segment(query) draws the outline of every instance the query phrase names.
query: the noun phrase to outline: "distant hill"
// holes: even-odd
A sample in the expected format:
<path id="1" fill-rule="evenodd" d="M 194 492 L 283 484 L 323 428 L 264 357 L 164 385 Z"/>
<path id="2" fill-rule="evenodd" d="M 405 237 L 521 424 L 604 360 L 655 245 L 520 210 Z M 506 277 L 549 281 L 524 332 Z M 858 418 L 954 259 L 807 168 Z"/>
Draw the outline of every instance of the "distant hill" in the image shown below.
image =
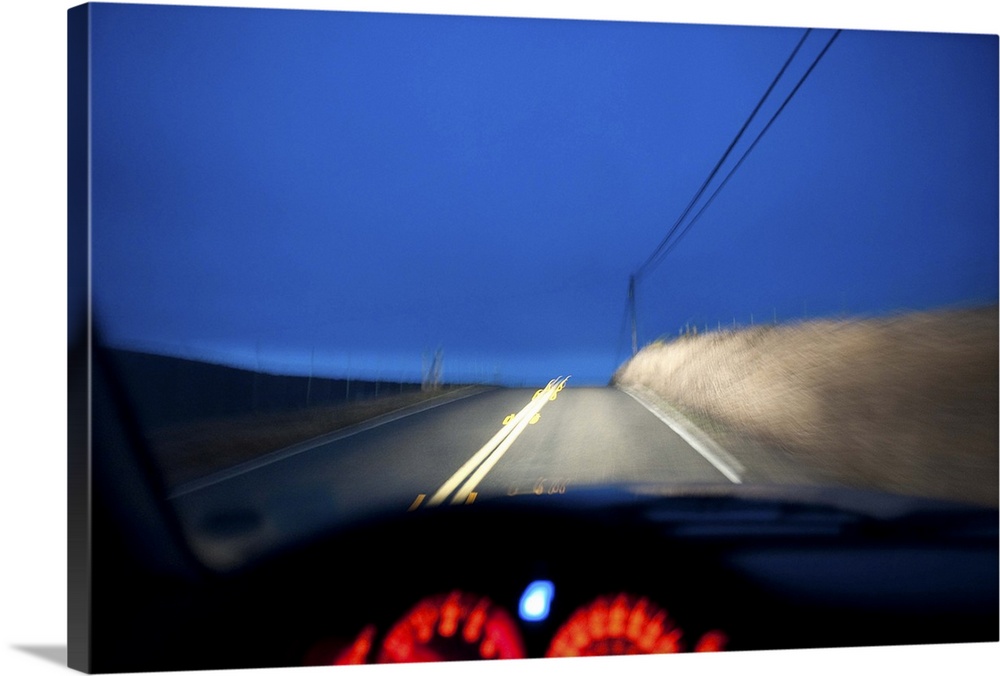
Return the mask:
<path id="1" fill-rule="evenodd" d="M 292 411 L 317 406 L 363 401 L 381 395 L 419 390 L 421 383 L 395 383 L 267 374 L 221 365 L 174 357 L 111 348 L 109 352 L 112 364 L 144 426 L 153 429 L 209 418 L 227 418 L 248 413 Z"/>

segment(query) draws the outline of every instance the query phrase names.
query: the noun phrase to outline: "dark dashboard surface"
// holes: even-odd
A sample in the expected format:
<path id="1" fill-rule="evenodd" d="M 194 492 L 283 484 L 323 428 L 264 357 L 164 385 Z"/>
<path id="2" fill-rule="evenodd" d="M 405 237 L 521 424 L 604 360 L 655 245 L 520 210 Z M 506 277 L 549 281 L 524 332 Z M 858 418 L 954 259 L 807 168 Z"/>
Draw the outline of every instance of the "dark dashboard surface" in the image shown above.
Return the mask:
<path id="1" fill-rule="evenodd" d="M 752 650 L 997 641 L 998 558 L 995 511 L 949 506 L 904 510 L 880 517 L 827 504 L 804 503 L 760 494 L 740 497 L 690 489 L 669 497 L 608 488 L 589 495 L 511 498 L 369 522 L 274 554 L 237 572 L 204 575 L 192 582 L 154 576 L 118 561 L 114 585 L 123 592 L 108 608 L 106 626 L 119 644 L 108 651 L 123 669 L 227 668 L 298 665 L 711 650 Z M 547 618 L 540 621 L 521 620 L 517 606 L 529 583 L 550 580 L 554 590 Z"/>

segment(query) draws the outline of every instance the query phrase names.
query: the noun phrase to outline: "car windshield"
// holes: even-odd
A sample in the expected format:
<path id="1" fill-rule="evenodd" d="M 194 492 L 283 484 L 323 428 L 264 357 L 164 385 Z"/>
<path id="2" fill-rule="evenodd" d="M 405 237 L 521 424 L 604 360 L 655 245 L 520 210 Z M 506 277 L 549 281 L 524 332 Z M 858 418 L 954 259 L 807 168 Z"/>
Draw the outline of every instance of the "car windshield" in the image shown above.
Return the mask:
<path id="1" fill-rule="evenodd" d="M 997 505 L 997 91 L 996 40 L 990 36 L 211 8 L 97 5 L 92 9 L 93 319 L 99 342 L 109 348 L 168 488 L 175 494 L 267 462 L 274 470 L 321 455 L 347 458 L 329 472 L 336 497 L 326 508 L 351 516 L 350 495 L 369 508 L 403 504 L 461 500 L 632 482 L 841 485 Z M 358 426 L 405 417 L 408 421 L 357 437 Z M 344 453 L 305 453 L 328 442 Z"/>

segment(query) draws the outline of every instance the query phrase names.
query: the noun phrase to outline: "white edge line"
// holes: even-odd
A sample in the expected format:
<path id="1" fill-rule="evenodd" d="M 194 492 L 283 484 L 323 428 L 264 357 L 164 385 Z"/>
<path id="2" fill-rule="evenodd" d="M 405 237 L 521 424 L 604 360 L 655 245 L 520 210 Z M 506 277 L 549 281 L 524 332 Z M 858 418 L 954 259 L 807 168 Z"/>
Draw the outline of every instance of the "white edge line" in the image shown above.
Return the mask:
<path id="1" fill-rule="evenodd" d="M 642 393 L 635 389 L 617 385 L 618 389 L 631 397 L 656 416 L 715 467 L 733 483 L 741 484 L 742 480 L 739 472 L 744 471 L 742 465 L 716 443 L 708 438 L 706 434 L 689 421 L 676 413 L 676 417 L 668 414 L 652 403 L 645 400 Z"/>
<path id="2" fill-rule="evenodd" d="M 463 394 L 449 393 L 390 412 L 363 422 L 270 452 L 265 455 L 203 477 L 185 483 L 169 493 L 168 499 L 173 499 L 298 454 L 419 413 L 467 398 L 495 389 L 491 387 L 470 386 L 471 391 Z"/>

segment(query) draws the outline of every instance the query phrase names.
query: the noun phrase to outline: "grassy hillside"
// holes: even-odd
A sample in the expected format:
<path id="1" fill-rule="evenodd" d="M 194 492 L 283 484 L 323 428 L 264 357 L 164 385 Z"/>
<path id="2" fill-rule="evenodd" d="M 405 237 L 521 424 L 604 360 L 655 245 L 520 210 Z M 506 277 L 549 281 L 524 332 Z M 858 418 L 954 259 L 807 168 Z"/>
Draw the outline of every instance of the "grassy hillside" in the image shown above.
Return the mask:
<path id="1" fill-rule="evenodd" d="M 986 308 L 909 314 L 880 319 L 811 321 L 793 325 L 763 326 L 684 337 L 647 346 L 614 374 L 612 384 L 647 388 L 678 408 L 755 443 L 767 442 L 828 482 L 993 505 L 998 505 L 998 308 Z M 736 456 L 739 448 L 727 448 Z"/>

